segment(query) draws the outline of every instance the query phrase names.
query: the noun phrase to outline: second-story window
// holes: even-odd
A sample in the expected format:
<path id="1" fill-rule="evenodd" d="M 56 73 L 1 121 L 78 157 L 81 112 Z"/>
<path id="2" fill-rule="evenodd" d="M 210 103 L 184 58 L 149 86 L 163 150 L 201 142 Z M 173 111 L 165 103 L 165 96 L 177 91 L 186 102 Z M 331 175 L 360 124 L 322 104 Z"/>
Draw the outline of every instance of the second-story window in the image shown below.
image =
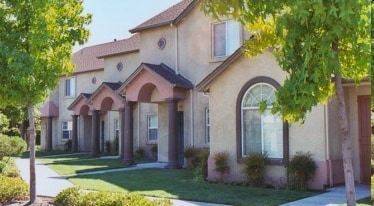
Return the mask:
<path id="1" fill-rule="evenodd" d="M 76 78 L 73 77 L 65 79 L 65 96 L 67 97 L 71 97 L 75 96 L 75 79 Z"/>
<path id="2" fill-rule="evenodd" d="M 223 22 L 215 23 L 212 26 L 212 51 L 213 57 L 223 57 L 231 55 L 235 50 L 239 48 L 240 44 L 240 26 L 238 22 L 231 20 Z"/>

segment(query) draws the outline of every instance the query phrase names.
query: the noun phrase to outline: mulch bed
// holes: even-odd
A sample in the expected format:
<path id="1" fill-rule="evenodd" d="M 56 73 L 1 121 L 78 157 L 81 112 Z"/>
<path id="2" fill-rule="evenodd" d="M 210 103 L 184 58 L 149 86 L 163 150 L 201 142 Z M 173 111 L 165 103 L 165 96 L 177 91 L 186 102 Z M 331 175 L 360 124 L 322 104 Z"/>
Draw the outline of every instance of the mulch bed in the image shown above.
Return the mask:
<path id="1" fill-rule="evenodd" d="M 39 196 L 37 196 L 36 201 L 32 204 L 29 206 L 53 206 L 53 197 Z M 28 201 L 18 201 L 7 204 L 7 206 L 23 206 L 27 205 Z M 1 206 L 1 203 L 0 205 Z"/>

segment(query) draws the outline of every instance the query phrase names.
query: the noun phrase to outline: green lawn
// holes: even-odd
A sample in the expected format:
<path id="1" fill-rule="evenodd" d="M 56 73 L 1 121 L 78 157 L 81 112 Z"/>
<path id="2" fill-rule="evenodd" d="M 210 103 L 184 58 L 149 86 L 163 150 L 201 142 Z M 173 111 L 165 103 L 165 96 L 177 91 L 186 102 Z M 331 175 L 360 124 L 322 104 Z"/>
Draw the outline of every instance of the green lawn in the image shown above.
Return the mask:
<path id="1" fill-rule="evenodd" d="M 69 178 L 69 180 L 83 189 L 96 190 L 102 190 L 126 192 L 138 192 L 144 195 L 149 196 L 180 199 L 207 202 L 237 205 L 277 205 L 318 194 L 310 192 L 298 192 L 282 189 L 269 189 L 230 185 L 206 183 L 198 183 L 193 181 L 193 175 L 191 170 L 184 169 L 178 170 L 154 169 L 145 169 L 122 172 L 116 172 L 103 174 L 87 175 L 78 176 Z"/>
<path id="2" fill-rule="evenodd" d="M 122 168 L 122 159 L 116 157 L 112 157 L 94 158 L 91 157 L 90 154 L 73 154 L 63 154 L 47 156 L 43 156 L 37 157 L 37 161 L 45 164 L 55 171 L 61 175 L 72 175 L 87 172 L 91 172 L 95 171 L 111 169 Z M 137 160 L 138 163 L 151 162 L 148 160 Z"/>

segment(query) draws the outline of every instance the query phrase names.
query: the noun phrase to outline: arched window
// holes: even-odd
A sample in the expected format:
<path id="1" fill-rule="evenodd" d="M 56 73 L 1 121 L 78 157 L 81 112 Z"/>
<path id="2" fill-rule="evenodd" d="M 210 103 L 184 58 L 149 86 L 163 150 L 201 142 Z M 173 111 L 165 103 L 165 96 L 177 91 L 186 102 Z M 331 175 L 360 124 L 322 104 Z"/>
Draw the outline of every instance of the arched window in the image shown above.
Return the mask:
<path id="1" fill-rule="evenodd" d="M 288 160 L 288 124 L 282 120 L 282 119 L 279 115 L 271 113 L 272 105 L 276 99 L 275 92 L 279 85 L 276 81 L 267 77 L 258 77 L 249 81 L 242 89 L 238 98 L 237 109 L 237 128 L 238 138 L 237 136 L 238 144 L 238 160 L 252 153 L 266 153 L 273 164 L 281 164 Z M 266 109 L 262 113 L 260 110 L 260 105 L 266 104 Z"/>

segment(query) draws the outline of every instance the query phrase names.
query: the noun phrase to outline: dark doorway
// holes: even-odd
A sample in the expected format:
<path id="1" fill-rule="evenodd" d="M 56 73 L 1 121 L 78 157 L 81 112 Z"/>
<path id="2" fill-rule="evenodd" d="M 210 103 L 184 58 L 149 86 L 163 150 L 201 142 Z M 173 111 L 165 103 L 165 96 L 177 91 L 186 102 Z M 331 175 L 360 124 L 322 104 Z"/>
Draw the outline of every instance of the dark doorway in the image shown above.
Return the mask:
<path id="1" fill-rule="evenodd" d="M 105 123 L 103 120 L 101 123 L 101 128 L 100 143 L 100 147 L 101 153 L 102 153 L 106 152 L 104 150 L 105 141 L 104 143 L 105 128 Z"/>
<path id="2" fill-rule="evenodd" d="M 178 111 L 177 114 L 177 123 L 178 141 L 178 157 L 179 165 L 183 166 L 184 164 L 184 128 L 184 115 L 183 111 Z"/>
<path id="3" fill-rule="evenodd" d="M 368 94 L 364 96 L 358 96 L 358 112 L 359 134 L 359 143 L 360 165 L 360 169 L 361 183 L 365 183 L 369 184 L 370 182 L 370 172 L 371 158 L 370 160 L 371 154 L 371 141 L 371 104 L 371 98 Z"/>

